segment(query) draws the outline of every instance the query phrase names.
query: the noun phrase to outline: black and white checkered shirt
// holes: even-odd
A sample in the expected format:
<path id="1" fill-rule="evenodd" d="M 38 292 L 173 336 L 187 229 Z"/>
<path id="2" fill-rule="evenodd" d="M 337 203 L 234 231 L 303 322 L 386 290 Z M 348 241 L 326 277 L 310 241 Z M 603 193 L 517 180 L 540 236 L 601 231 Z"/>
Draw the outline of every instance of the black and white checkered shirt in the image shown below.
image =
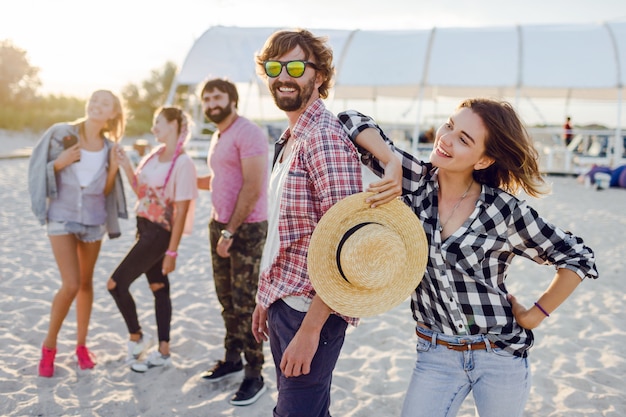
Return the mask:
<path id="1" fill-rule="evenodd" d="M 429 242 L 429 258 L 425 276 L 412 295 L 412 312 L 415 320 L 427 324 L 434 331 L 450 335 L 485 334 L 495 344 L 517 356 L 525 357 L 533 342 L 533 334 L 516 323 L 510 305 L 506 298 L 507 292 L 505 284 L 508 268 L 514 256 L 519 255 L 540 264 L 552 265 L 556 268 L 569 268 L 581 277 L 598 278 L 594 255 L 591 249 L 584 245 L 582 239 L 558 228 L 544 219 L 524 202 L 500 189 L 484 185 L 474 210 L 465 223 L 443 242 L 439 230 L 437 168 L 395 147 L 371 118 L 355 111 L 339 113 L 339 118 L 353 143 L 358 133 L 367 128 L 376 128 L 393 151 L 403 162 L 403 198 L 421 220 Z M 377 175 L 382 176 L 384 169 L 364 148 L 359 148 L 363 162 Z"/>

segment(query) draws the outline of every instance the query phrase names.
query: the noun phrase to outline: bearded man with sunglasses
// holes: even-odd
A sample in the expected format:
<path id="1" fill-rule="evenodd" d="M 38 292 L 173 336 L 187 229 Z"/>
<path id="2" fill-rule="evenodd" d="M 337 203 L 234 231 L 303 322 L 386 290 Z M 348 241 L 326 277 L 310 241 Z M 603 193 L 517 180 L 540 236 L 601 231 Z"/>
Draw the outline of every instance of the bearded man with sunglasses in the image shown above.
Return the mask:
<path id="1" fill-rule="evenodd" d="M 270 36 L 256 60 L 260 75 L 264 77 L 276 104 L 287 115 L 289 125 L 275 146 L 273 170 L 270 177 L 268 234 L 261 264 L 257 302 L 252 321 L 252 332 L 258 342 L 269 340 L 277 375 L 278 400 L 273 412 L 273 416 L 303 416 L 322 417 L 329 416 L 331 378 L 344 341 L 347 324 L 357 325 L 358 319 L 337 315 L 316 295 L 307 273 L 307 255 L 310 238 L 316 225 L 324 213 L 337 202 L 350 195 L 362 191 L 361 168 L 356 149 L 344 132 L 336 117 L 326 109 L 322 99 L 327 98 L 334 70 L 332 62 L 333 54 L 325 38 L 315 36 L 306 29 L 279 31 Z"/>
<path id="2" fill-rule="evenodd" d="M 214 282 L 217 296 L 222 308 L 222 315 L 225 327 L 224 347 L 225 351 L 224 360 L 218 360 L 216 364 L 201 375 L 206 381 L 215 382 L 244 369 L 244 378 L 238 390 L 229 401 L 233 405 L 242 406 L 254 403 L 266 390 L 261 372 L 264 359 L 262 343 L 257 342 L 250 331 L 251 322 L 258 282 L 260 262 L 267 231 L 267 196 L 269 145 L 267 137 L 260 127 L 237 113 L 238 93 L 235 84 L 225 79 L 216 78 L 206 81 L 200 95 L 203 111 L 208 119 L 215 123 L 218 129 L 213 135 L 207 161 L 212 175 L 198 176 L 198 188 L 212 191 L 212 209 L 209 231 Z M 246 361 L 245 367 L 242 362 L 242 353 Z"/>

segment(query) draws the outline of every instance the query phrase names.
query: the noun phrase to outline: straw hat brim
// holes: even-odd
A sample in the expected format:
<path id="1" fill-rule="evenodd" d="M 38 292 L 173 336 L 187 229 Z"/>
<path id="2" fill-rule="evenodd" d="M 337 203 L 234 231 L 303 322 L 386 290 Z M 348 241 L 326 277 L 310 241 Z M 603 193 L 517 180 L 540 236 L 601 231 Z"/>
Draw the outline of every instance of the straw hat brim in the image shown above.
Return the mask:
<path id="1" fill-rule="evenodd" d="M 320 220 L 311 237 L 308 255 L 308 271 L 311 282 L 316 292 L 327 305 L 336 312 L 349 317 L 364 317 L 376 315 L 395 307 L 406 299 L 420 283 L 425 271 L 428 257 L 428 244 L 424 230 L 418 218 L 408 206 L 398 199 L 372 209 L 364 200 L 373 193 L 362 192 L 350 196 L 340 201 L 328 210 Z M 389 236 L 387 240 L 378 242 L 366 251 L 371 253 L 361 253 L 349 255 L 347 259 L 342 258 L 342 271 L 339 270 L 337 252 L 345 233 L 358 225 L 375 223 L 377 227 L 384 227 L 382 236 Z M 360 277 L 344 277 L 345 270 L 356 271 L 362 264 L 385 281 L 369 289 L 351 284 Z M 351 264 L 344 268 L 345 263 Z"/>

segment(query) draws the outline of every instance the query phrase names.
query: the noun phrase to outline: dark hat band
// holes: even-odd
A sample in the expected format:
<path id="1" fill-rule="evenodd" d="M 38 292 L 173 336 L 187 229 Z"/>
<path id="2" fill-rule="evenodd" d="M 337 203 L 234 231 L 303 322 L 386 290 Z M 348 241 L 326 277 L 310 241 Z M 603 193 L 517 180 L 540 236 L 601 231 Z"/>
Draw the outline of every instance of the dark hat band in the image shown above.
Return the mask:
<path id="1" fill-rule="evenodd" d="M 345 232 L 340 241 L 337 248 L 336 255 L 336 259 L 338 270 L 341 276 L 346 282 L 351 283 L 344 274 L 342 269 L 340 257 L 342 248 L 345 242 L 357 231 L 365 226 L 372 224 L 376 224 L 381 225 L 380 223 L 372 222 L 366 222 L 357 224 Z"/>

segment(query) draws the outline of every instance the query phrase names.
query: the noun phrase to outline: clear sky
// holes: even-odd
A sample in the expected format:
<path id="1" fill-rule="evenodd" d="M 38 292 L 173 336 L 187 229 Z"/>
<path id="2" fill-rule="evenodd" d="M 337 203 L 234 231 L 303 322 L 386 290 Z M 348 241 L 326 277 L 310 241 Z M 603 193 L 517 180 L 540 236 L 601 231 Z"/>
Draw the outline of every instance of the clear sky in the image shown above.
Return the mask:
<path id="1" fill-rule="evenodd" d="M 461 27 L 494 26 L 517 24 L 584 23 L 626 19 L 626 0 L 333 0 L 169 0 L 115 0 L 99 1 L 77 0 L 0 0 L 0 40 L 10 39 L 16 47 L 26 50 L 30 64 L 39 68 L 43 92 L 87 97 L 94 89 L 106 88 L 118 91 L 129 82 L 138 83 L 148 78 L 152 70 L 159 69 L 169 60 L 180 66 L 196 38 L 213 25 L 236 26 L 290 27 L 357 29 L 415 29 L 436 27 Z"/>

